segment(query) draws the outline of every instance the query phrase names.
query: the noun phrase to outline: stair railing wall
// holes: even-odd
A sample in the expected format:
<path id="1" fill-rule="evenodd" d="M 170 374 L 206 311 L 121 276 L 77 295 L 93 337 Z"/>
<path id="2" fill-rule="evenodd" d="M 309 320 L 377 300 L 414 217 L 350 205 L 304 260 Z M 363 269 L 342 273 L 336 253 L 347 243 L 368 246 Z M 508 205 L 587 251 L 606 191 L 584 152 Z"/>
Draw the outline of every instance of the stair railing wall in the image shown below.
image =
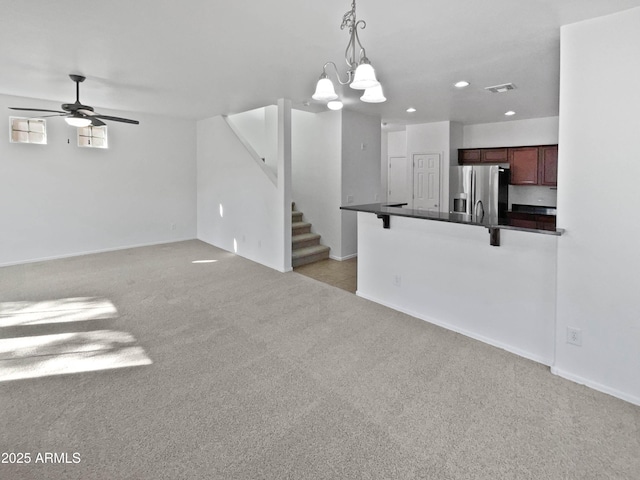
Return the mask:
<path id="1" fill-rule="evenodd" d="M 275 186 L 278 184 L 277 174 L 272 171 L 265 163 L 263 159 L 255 150 L 235 125 L 229 119 L 227 115 L 221 115 L 227 125 L 239 140 L 256 163 Z"/>

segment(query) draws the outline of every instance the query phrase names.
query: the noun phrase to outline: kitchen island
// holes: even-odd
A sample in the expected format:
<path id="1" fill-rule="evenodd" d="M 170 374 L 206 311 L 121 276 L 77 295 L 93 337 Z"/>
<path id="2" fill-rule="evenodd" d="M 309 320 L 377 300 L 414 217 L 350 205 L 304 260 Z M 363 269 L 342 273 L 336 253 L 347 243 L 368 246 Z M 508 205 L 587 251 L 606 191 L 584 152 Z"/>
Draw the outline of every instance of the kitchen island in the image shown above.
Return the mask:
<path id="1" fill-rule="evenodd" d="M 419 211 L 391 205 L 369 204 L 341 208 L 358 212 L 358 295 L 373 301 L 547 365 L 553 364 L 555 329 L 557 244 L 561 231 L 555 229 L 523 228 L 502 223 L 497 219 L 475 219 L 456 214 Z M 494 229 L 502 230 L 499 249 L 491 245 L 486 237 Z"/>

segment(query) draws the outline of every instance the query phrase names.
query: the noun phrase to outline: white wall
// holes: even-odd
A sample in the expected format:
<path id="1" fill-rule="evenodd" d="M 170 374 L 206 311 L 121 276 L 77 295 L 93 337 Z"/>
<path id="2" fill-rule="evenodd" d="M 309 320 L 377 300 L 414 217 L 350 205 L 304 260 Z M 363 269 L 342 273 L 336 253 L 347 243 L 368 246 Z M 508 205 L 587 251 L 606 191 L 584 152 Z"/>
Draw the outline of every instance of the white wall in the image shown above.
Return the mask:
<path id="1" fill-rule="evenodd" d="M 380 118 L 361 114 L 347 110 L 342 110 L 342 152 L 341 197 L 342 205 L 353 204 L 365 204 L 378 202 L 380 198 L 380 177 L 381 137 Z M 355 212 L 347 211 L 342 211 L 341 248 L 339 252 L 333 252 L 334 256 L 344 259 L 357 255 L 357 216 Z"/>
<path id="2" fill-rule="evenodd" d="M 545 117 L 540 118 L 471 125 L 465 125 L 463 129 L 463 148 L 482 148 L 535 145 L 558 144 L 558 131 L 559 117 Z"/>
<path id="3" fill-rule="evenodd" d="M 402 131 L 393 131 L 387 133 L 387 158 L 385 158 L 385 165 L 388 157 L 393 156 L 406 156 L 407 150 L 407 136 L 406 129 Z"/>
<path id="4" fill-rule="evenodd" d="M 545 364 L 550 366 L 553 361 L 556 285 L 556 253 L 558 236 L 506 230 L 501 230 L 501 246 L 495 247 L 489 244 L 488 229 L 480 227 L 392 216 L 390 229 L 383 229 L 381 220 L 373 214 L 360 212 L 358 216 L 359 237 L 358 254 L 358 295 Z"/>
<path id="5" fill-rule="evenodd" d="M 411 157 L 413 154 L 428 153 L 439 153 L 443 154 L 443 166 L 449 164 L 450 126 L 450 122 L 438 122 L 423 124 L 407 125 L 406 130 L 407 139 L 406 140 L 407 145 L 406 147 L 407 155 Z"/>
<path id="6" fill-rule="evenodd" d="M 259 157 L 264 159 L 265 163 L 274 174 L 277 172 L 277 127 L 278 123 L 277 116 L 278 109 L 276 105 L 272 105 L 228 116 L 229 121 L 233 123 L 238 130 L 255 151 Z"/>
<path id="7" fill-rule="evenodd" d="M 47 118 L 48 145 L 9 144 L 9 114 L 0 117 L 0 219 L 2 230 L 0 237 L 0 265 L 5 265 L 114 249 L 195 238 L 196 233 L 195 196 L 196 175 L 195 122 L 186 120 L 126 112 L 117 112 L 100 109 L 102 113 L 138 119 L 141 125 L 108 122 L 109 149 L 77 148 L 76 129 L 68 126 L 62 118 Z M 59 109 L 59 104 L 40 100 L 0 95 L 0 110 L 9 113 L 8 106 Z M 19 112 L 12 112 L 12 116 L 21 116 Z"/>
<path id="8" fill-rule="evenodd" d="M 296 205 L 296 209 L 303 212 L 304 220 L 312 223 L 312 231 L 321 235 L 321 244 L 331 247 L 331 255 L 335 256 L 341 249 L 341 214 L 339 208 L 341 204 L 341 139 L 342 117 L 340 112 L 328 111 L 316 114 L 297 110 L 292 110 L 292 198 Z"/>
<path id="9" fill-rule="evenodd" d="M 640 405 L 640 310 L 637 301 L 640 284 L 640 225 L 638 221 L 640 164 L 637 153 L 640 130 L 640 97 L 637 86 L 632 80 L 640 78 L 638 47 L 640 43 L 640 7 L 620 13 L 563 27 L 561 33 L 560 136 L 558 194 L 558 224 L 567 231 L 559 240 L 556 357 L 554 372 L 633 402 Z M 567 326 L 582 329 L 582 347 L 566 344 Z"/>
<path id="10" fill-rule="evenodd" d="M 279 176 L 277 186 L 268 178 L 221 116 L 199 121 L 197 125 L 197 165 L 198 169 L 197 198 L 198 238 L 209 243 L 280 271 L 290 270 L 291 259 L 286 257 L 283 236 L 283 220 L 285 216 L 281 183 L 283 179 Z M 220 215 L 220 204 L 224 210 Z"/>

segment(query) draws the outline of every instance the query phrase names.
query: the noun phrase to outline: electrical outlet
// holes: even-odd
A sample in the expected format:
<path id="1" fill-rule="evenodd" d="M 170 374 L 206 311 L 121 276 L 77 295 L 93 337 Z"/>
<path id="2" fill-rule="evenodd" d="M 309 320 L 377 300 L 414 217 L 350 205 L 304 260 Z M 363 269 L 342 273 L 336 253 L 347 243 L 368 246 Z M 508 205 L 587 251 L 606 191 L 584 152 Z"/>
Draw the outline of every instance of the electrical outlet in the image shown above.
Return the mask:
<path id="1" fill-rule="evenodd" d="M 347 195 L 346 200 L 347 200 L 347 204 L 350 204 L 354 202 L 354 196 L 352 195 Z"/>
<path id="2" fill-rule="evenodd" d="M 176 230 L 176 225 L 175 223 L 171 223 L 170 225 L 170 229 L 172 230 Z"/>
<path id="3" fill-rule="evenodd" d="M 578 346 L 582 346 L 582 330 L 574 327 L 567 327 L 567 343 L 572 344 Z"/>
<path id="4" fill-rule="evenodd" d="M 402 282 L 402 277 L 399 275 L 394 275 L 392 279 L 392 282 L 394 286 L 400 287 Z"/>

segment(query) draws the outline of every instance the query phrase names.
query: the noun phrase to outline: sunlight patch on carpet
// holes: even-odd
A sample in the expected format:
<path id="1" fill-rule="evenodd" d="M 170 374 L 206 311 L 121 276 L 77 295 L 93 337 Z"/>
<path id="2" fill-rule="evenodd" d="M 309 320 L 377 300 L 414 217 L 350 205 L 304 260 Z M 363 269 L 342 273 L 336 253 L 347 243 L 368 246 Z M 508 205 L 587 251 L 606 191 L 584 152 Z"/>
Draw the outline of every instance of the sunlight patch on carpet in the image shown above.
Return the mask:
<path id="1" fill-rule="evenodd" d="M 43 301 L 0 302 L 0 327 L 6 327 L 82 321 L 102 319 L 116 318 L 118 314 L 117 310 L 113 303 L 107 299 L 95 297 L 77 297 Z"/>
<path id="2" fill-rule="evenodd" d="M 89 332 L 82 332 L 0 339 L 0 381 L 5 381 L 120 368 L 153 364 L 152 360 L 147 356 L 143 348 L 137 345 L 134 337 L 130 333 L 108 330 L 100 330 Z"/>

